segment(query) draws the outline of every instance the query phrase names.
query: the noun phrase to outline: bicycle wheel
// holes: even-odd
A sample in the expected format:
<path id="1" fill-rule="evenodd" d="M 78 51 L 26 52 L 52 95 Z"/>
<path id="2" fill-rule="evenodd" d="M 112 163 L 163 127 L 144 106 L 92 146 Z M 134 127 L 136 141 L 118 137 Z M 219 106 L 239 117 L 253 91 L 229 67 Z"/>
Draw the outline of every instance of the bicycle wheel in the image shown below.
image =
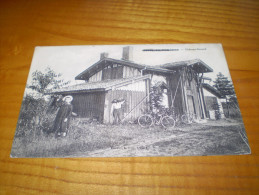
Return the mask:
<path id="1" fill-rule="evenodd" d="M 188 115 L 190 114 L 184 114 L 184 116 L 183 114 L 181 118 L 183 123 L 187 124 L 191 124 L 192 122 L 192 120 L 190 116 Z"/>
<path id="2" fill-rule="evenodd" d="M 164 116 L 161 121 L 162 126 L 166 128 L 168 127 L 172 127 L 172 129 L 175 125 L 175 121 L 173 117 L 168 116 Z"/>
<path id="3" fill-rule="evenodd" d="M 197 115 L 195 114 L 191 114 L 191 120 L 193 124 L 197 118 Z"/>
<path id="4" fill-rule="evenodd" d="M 148 127 L 152 125 L 153 123 L 152 117 L 148 115 L 143 115 L 139 117 L 138 120 L 138 124 L 142 127 Z"/>

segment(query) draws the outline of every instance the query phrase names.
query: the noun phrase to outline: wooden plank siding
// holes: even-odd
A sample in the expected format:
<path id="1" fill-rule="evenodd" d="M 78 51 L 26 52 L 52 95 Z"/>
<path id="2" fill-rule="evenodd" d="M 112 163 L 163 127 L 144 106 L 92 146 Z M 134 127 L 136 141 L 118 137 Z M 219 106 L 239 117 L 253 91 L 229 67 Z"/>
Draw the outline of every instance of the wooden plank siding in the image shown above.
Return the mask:
<path id="1" fill-rule="evenodd" d="M 198 118 L 202 118 L 202 112 L 203 114 L 202 107 L 202 103 L 199 96 L 199 92 L 197 86 L 197 82 L 194 78 L 189 82 L 187 77 L 186 70 L 182 71 L 181 72 L 179 68 L 178 72 L 175 73 L 169 76 L 167 76 L 167 83 L 169 87 L 170 90 L 168 92 L 169 107 L 174 107 L 176 111 L 180 115 L 182 115 L 192 110 L 197 116 Z M 180 77 L 180 73 L 181 75 L 181 79 L 178 88 L 176 93 L 176 90 Z M 173 106 L 172 103 L 173 100 L 175 94 L 175 98 Z M 194 106 L 191 100 L 192 98 L 194 102 Z M 195 107 L 192 109 L 190 108 Z"/>
<path id="2" fill-rule="evenodd" d="M 115 79 L 127 78 L 135 76 L 140 76 L 141 74 L 140 70 L 139 70 L 136 68 L 125 66 L 118 64 L 109 64 L 105 66 L 104 66 L 102 70 L 100 70 L 93 75 L 89 78 L 89 82 L 95 82 L 104 80 Z"/>
<path id="3" fill-rule="evenodd" d="M 123 67 L 121 66 L 117 66 L 117 65 L 117 64 L 113 65 L 110 65 L 106 67 L 102 70 L 102 80 L 115 79 L 119 79 L 123 78 Z M 114 67 L 115 65 L 116 65 L 116 67 Z"/>
<path id="4" fill-rule="evenodd" d="M 111 107 L 112 103 L 111 102 L 115 99 L 117 99 L 122 98 L 126 100 L 122 107 L 123 115 L 124 116 L 126 116 L 142 99 L 146 97 L 146 92 L 140 91 L 120 90 L 110 90 L 106 93 L 105 104 L 104 119 L 104 123 L 112 123 L 113 121 L 113 117 L 111 113 Z M 146 107 L 146 105 L 144 101 L 142 104 L 141 104 L 137 107 L 127 116 L 126 121 L 129 120 L 133 121 L 137 119 L 143 112 Z"/>
<path id="5" fill-rule="evenodd" d="M 174 74 L 173 74 L 170 76 L 166 77 L 167 83 L 168 87 L 169 85 L 168 95 L 169 107 L 174 107 L 177 113 L 181 115 L 185 112 L 185 109 L 183 99 L 182 86 L 180 78 L 180 73 L 178 72 Z M 175 95 L 175 97 L 173 105 L 172 106 L 172 102 Z M 179 82 L 179 86 L 178 83 L 178 81 Z M 178 84 L 178 88 L 177 87 Z"/>
<path id="6" fill-rule="evenodd" d="M 147 90 L 146 86 L 149 86 L 150 79 L 146 79 L 136 82 L 134 82 L 130 84 L 107 91 L 105 95 L 104 117 L 104 123 L 112 123 L 113 121 L 113 117 L 111 113 L 111 107 L 112 103 L 111 102 L 115 99 L 126 99 L 125 103 L 122 108 L 123 112 L 123 116 L 126 116 L 132 109 L 132 112 L 127 116 L 126 120 L 130 120 L 133 121 L 137 119 L 144 111 L 147 107 L 148 97 L 145 101 L 135 108 L 135 106 L 139 104 L 147 95 L 149 92 L 149 90 Z"/>
<path id="7" fill-rule="evenodd" d="M 98 71 L 96 74 L 92 75 L 89 79 L 89 82 L 95 82 L 103 80 L 102 79 L 102 70 Z"/>
<path id="8" fill-rule="evenodd" d="M 126 78 L 136 76 L 140 76 L 141 74 L 141 72 L 137 69 L 132 67 L 124 66 L 123 69 L 123 78 Z"/>
<path id="9" fill-rule="evenodd" d="M 101 122 L 103 121 L 104 107 L 105 93 L 103 92 L 93 92 L 91 93 L 87 93 L 73 94 L 73 103 L 72 101 L 73 107 L 73 112 L 77 113 L 80 116 L 78 117 L 99 118 L 97 119 Z"/>
<path id="10" fill-rule="evenodd" d="M 188 109 L 185 111 L 187 112 L 196 114 L 199 119 L 203 117 L 202 102 L 200 98 L 200 92 L 197 85 L 197 81 L 194 77 L 191 81 L 188 80 L 187 75 L 186 68 L 183 74 L 183 78 L 184 86 L 187 98 L 186 100 L 187 100 Z M 192 98 L 194 102 L 194 104 L 190 101 Z M 194 109 L 190 109 L 194 106 Z M 189 99 L 189 102 L 188 100 Z"/>

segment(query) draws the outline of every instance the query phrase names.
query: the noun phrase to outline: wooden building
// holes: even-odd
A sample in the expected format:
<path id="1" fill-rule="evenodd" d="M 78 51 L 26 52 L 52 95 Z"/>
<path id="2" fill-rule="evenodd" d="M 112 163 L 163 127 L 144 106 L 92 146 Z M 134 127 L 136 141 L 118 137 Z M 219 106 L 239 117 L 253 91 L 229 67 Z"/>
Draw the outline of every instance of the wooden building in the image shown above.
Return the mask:
<path id="1" fill-rule="evenodd" d="M 202 87 L 203 75 L 205 73 L 213 72 L 213 69 L 206 64 L 202 61 L 198 59 L 194 59 L 196 60 L 183 61 L 165 64 L 160 67 L 172 70 L 176 71 L 175 72 L 166 77 L 167 81 L 167 85 L 169 86 L 169 93 L 168 98 L 170 107 L 174 107 L 180 115 L 187 113 L 191 113 L 195 114 L 198 119 L 203 119 L 207 118 L 206 115 L 206 106 Z"/>
<path id="2" fill-rule="evenodd" d="M 95 82 L 89 82 L 72 86 L 67 87 L 53 91 L 52 93 L 66 95 L 73 95 L 73 112 L 77 113 L 81 117 L 97 118 L 100 122 L 107 123 L 113 123 L 113 118 L 111 114 L 111 107 L 113 99 L 126 99 L 125 103 L 122 108 L 124 115 L 128 119 L 133 119 L 137 118 L 145 107 L 145 103 L 140 105 L 134 109 L 134 108 L 140 101 L 145 100 L 146 103 L 148 100 L 144 98 L 149 94 L 148 87 L 150 80 L 150 75 L 146 75 L 142 76 L 136 76 L 128 78 L 106 80 Z"/>
<path id="3" fill-rule="evenodd" d="M 76 80 L 84 80 L 85 83 L 51 91 L 52 94 L 71 95 L 75 98 L 72 103 L 74 106 L 74 111 L 83 117 L 97 117 L 100 122 L 107 123 L 112 123 L 113 118 L 110 113 L 111 107 L 111 103 L 113 99 L 125 99 L 126 101 L 123 110 L 125 119 L 136 120 L 146 108 L 149 98 L 151 81 L 154 75 L 158 75 L 165 78 L 168 89 L 168 105 L 178 110 L 179 114 L 189 113 L 188 112 L 196 114 L 198 118 L 206 118 L 206 108 L 202 88 L 202 77 L 204 73 L 210 72 L 214 71 L 210 67 L 200 60 L 185 61 L 174 63 L 170 63 L 158 66 L 151 66 L 134 63 L 132 60 L 132 47 L 124 47 L 123 52 L 122 59 L 120 60 L 109 58 L 107 53 L 102 53 L 99 61 L 94 64 L 75 77 Z"/>

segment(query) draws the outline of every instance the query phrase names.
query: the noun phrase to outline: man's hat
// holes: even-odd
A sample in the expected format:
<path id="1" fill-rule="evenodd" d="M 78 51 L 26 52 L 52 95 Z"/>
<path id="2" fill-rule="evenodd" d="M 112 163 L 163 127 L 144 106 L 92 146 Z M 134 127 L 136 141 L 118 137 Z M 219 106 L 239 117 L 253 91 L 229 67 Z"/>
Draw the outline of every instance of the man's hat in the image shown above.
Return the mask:
<path id="1" fill-rule="evenodd" d="M 70 96 L 65 96 L 63 99 L 64 102 L 67 98 L 68 99 L 70 100 L 70 103 L 73 99 L 73 97 L 69 95 Z"/>
<path id="2" fill-rule="evenodd" d="M 121 102 L 125 100 L 126 99 L 120 98 L 119 97 L 118 102 Z"/>
<path id="3" fill-rule="evenodd" d="M 111 102 L 113 103 L 117 103 L 118 101 L 119 100 L 115 99 Z"/>

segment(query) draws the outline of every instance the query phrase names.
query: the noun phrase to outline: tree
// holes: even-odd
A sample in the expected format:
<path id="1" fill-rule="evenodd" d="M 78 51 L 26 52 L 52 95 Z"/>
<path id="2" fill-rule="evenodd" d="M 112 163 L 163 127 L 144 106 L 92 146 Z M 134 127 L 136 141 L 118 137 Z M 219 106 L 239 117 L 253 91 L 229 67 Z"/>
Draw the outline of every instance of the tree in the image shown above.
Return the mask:
<path id="1" fill-rule="evenodd" d="M 62 87 L 70 83 L 70 81 L 65 82 L 63 78 L 62 80 L 61 77 L 63 75 L 55 73 L 53 70 L 48 67 L 49 68 L 46 68 L 44 72 L 38 71 L 36 69 L 36 71 L 32 73 L 32 83 L 26 87 L 30 89 L 31 89 L 35 92 L 37 92 L 42 96 L 45 94 L 43 93 L 51 89 L 57 89 Z"/>
<path id="2" fill-rule="evenodd" d="M 41 124 L 44 118 L 46 118 L 46 114 L 45 114 L 49 106 L 49 102 L 47 102 L 45 96 L 47 95 L 43 94 L 48 91 L 48 90 L 60 88 L 68 84 L 70 82 L 66 82 L 60 77 L 63 75 L 55 73 L 53 70 L 48 67 L 42 72 L 37 70 L 32 73 L 32 82 L 29 84 L 27 86 L 27 92 L 24 98 L 23 97 L 23 102 L 19 120 L 22 127 L 32 124 L 35 126 L 37 126 Z"/>
<path id="3" fill-rule="evenodd" d="M 233 84 L 232 81 L 229 80 L 228 77 L 224 76 L 220 71 L 218 75 L 217 73 L 217 77 L 215 81 L 213 86 L 221 93 L 226 100 L 227 110 L 228 108 L 228 117 L 229 115 L 229 109 L 228 100 L 232 101 L 237 99 L 236 98 L 236 97 Z"/>
<path id="4" fill-rule="evenodd" d="M 163 105 L 162 106 L 163 98 L 163 94 L 159 87 L 155 85 L 151 87 L 151 91 L 150 98 L 151 108 L 152 112 L 163 111 L 165 109 Z"/>

